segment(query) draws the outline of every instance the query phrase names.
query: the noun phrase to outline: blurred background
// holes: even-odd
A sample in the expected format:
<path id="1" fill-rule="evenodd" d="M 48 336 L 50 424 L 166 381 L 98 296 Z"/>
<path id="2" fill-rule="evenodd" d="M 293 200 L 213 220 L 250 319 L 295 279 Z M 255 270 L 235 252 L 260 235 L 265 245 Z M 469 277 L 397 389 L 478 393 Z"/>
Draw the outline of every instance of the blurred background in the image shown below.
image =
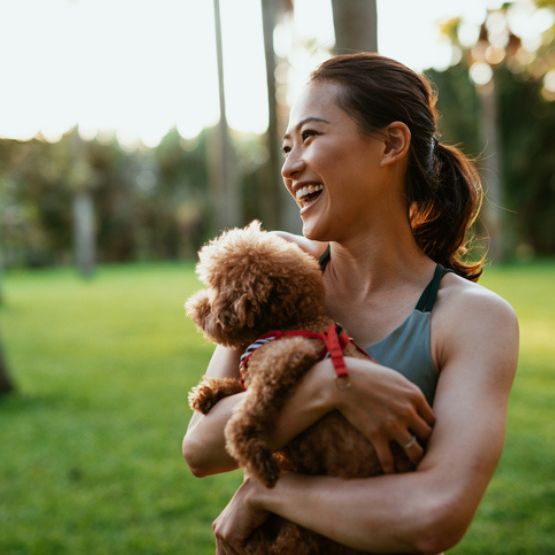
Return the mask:
<path id="1" fill-rule="evenodd" d="M 197 249 L 222 229 L 259 218 L 266 228 L 300 232 L 298 210 L 280 182 L 280 146 L 291 102 L 313 68 L 334 53 L 376 50 L 428 75 L 437 90 L 441 141 L 458 145 L 478 163 L 486 194 L 471 256 L 487 255 L 487 267 L 481 283 L 505 297 L 518 312 L 522 333 L 521 362 L 512 398 L 506 452 L 470 533 L 453 553 L 555 553 L 555 514 L 553 380 L 555 317 L 555 0 L 541 0 L 187 0 L 0 0 L 0 419 L 0 552 L 5 553 L 212 553 L 211 524 L 242 479 L 237 473 L 198 480 L 190 476 L 179 450 L 190 414 L 185 394 L 201 377 L 212 351 L 183 315 L 183 301 L 199 286 L 193 274 Z"/>

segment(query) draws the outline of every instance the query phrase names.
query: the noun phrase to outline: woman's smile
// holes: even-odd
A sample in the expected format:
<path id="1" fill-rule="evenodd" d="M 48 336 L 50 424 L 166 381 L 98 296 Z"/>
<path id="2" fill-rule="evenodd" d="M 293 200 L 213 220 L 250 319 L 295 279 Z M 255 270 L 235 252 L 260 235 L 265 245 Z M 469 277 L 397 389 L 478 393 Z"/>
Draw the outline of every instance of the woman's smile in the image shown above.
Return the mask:
<path id="1" fill-rule="evenodd" d="M 295 197 L 301 209 L 299 214 L 302 216 L 313 206 L 320 200 L 324 193 L 324 185 L 317 183 L 304 184 L 302 183 L 295 186 Z"/>

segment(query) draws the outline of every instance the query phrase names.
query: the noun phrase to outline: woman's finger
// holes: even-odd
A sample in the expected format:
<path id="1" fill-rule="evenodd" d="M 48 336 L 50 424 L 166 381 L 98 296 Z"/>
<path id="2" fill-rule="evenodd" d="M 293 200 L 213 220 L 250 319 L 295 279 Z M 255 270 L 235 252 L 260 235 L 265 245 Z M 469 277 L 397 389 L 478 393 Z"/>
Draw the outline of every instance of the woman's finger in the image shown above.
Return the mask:
<path id="1" fill-rule="evenodd" d="M 404 449 L 407 456 L 411 462 L 415 465 L 419 463 L 422 458 L 424 454 L 424 450 L 417 440 L 416 435 L 411 435 L 408 431 L 402 440 L 397 440 L 397 443 Z"/>
<path id="2" fill-rule="evenodd" d="M 222 538 L 216 538 L 216 555 L 239 555 L 237 551 L 231 546 Z"/>
<path id="3" fill-rule="evenodd" d="M 421 417 L 425 420 L 428 425 L 433 427 L 435 423 L 435 415 L 432 409 L 426 400 L 423 394 L 422 394 L 417 405 L 417 409 Z"/>
<path id="4" fill-rule="evenodd" d="M 394 461 L 388 441 L 384 439 L 378 439 L 374 438 L 372 442 L 384 473 L 387 474 L 393 473 L 395 470 Z"/>
<path id="5" fill-rule="evenodd" d="M 409 424 L 410 430 L 412 430 L 417 438 L 423 442 L 426 442 L 430 438 L 432 431 L 432 427 L 424 420 L 418 415 Z"/>

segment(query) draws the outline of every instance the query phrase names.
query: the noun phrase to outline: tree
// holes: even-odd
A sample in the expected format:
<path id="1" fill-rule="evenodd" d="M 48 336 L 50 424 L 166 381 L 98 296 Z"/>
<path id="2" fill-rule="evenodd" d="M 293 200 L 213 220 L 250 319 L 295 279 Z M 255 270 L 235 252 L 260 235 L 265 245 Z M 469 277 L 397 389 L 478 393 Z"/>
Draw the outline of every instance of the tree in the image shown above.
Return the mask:
<path id="1" fill-rule="evenodd" d="M 213 0 L 218 73 L 220 115 L 217 138 L 215 142 L 214 154 L 211 166 L 214 176 L 210 180 L 214 188 L 213 199 L 215 204 L 216 226 L 219 230 L 238 225 L 241 221 L 239 181 L 227 122 L 224 80 L 224 71 L 220 5 L 219 0 Z"/>
<path id="2" fill-rule="evenodd" d="M 512 117 L 507 113 L 501 114 L 500 97 L 503 93 L 499 83 L 500 75 L 505 69 L 522 76 L 521 81 L 526 81 L 531 77 L 535 80 L 548 78 L 548 73 L 554 65 L 552 48 L 555 40 L 555 28 L 552 24 L 534 41 L 529 41 L 530 37 L 519 36 L 518 22 L 524 30 L 523 19 L 534 17 L 541 8 L 547 12 L 555 10 L 555 0 L 536 0 L 536 5 L 518 0 L 514 2 L 506 2 L 495 9 L 488 9 L 476 35 L 477 40 L 470 44 L 461 40 L 472 26 L 459 17 L 443 23 L 442 30 L 460 56 L 474 84 L 480 104 L 479 131 L 482 173 L 486 193 L 483 211 L 483 218 L 489 237 L 489 258 L 501 262 L 508 257 L 507 231 L 505 207 L 509 201 L 505 181 L 510 173 L 506 171 L 512 162 L 503 152 L 506 148 L 507 136 L 500 136 L 501 118 Z M 536 42 L 535 51 L 531 49 L 532 42 Z M 551 93 L 555 96 L 555 84 Z M 528 41 L 525 48 L 522 40 Z"/>
<path id="3" fill-rule="evenodd" d="M 293 5 L 291 0 L 262 0 L 261 5 L 262 9 L 264 42 L 268 103 L 269 124 L 266 136 L 269 154 L 268 173 L 268 178 L 264 180 L 264 185 L 262 195 L 262 218 L 268 228 L 279 228 L 298 233 L 300 229 L 297 205 L 289 198 L 289 194 L 283 186 L 281 174 L 282 159 L 280 152 L 280 128 L 278 104 L 276 93 L 276 72 L 277 66 L 274 45 L 274 31 L 277 25 L 285 16 L 293 11 Z M 285 60 L 280 61 L 284 64 Z"/>
<path id="4" fill-rule="evenodd" d="M 75 258 L 78 270 L 81 276 L 86 279 L 92 277 L 95 267 L 95 234 L 94 207 L 91 190 L 93 175 L 85 155 L 85 142 L 80 138 L 77 126 L 71 131 L 71 141 L 73 158 L 68 177 L 70 188 L 74 191 L 73 202 L 73 213 Z"/>
<path id="5" fill-rule="evenodd" d="M 9 375 L 7 365 L 3 351 L 1 339 L 0 340 L 0 395 L 6 394 L 14 390 L 15 388 L 11 379 Z"/>
<path id="6" fill-rule="evenodd" d="M 377 27 L 377 9 L 376 0 L 332 0 L 332 4 L 334 24 L 336 48 L 337 53 L 341 54 L 354 51 L 369 52 L 378 52 Z"/>

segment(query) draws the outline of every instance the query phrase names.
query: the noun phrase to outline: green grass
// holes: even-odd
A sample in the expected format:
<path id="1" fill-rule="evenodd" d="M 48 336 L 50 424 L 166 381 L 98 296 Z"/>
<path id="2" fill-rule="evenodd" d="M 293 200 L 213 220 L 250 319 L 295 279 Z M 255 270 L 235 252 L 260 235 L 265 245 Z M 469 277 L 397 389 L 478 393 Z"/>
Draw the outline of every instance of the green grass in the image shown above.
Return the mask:
<path id="1" fill-rule="evenodd" d="M 185 394 L 201 375 L 213 351 L 184 316 L 183 301 L 198 287 L 191 265 L 155 265 L 102 267 L 93 281 L 82 282 L 68 269 L 8 273 L 4 282 L 4 304 L 0 310 L 0 332 L 18 392 L 0 401 L 0 553 L 182 553 L 201 554 L 214 552 L 211 525 L 242 479 L 238 472 L 199 480 L 191 476 L 181 456 L 180 443 L 190 415 Z M 515 307 L 521 322 L 521 361 L 511 400 L 506 449 L 499 468 L 467 536 L 453 554 L 555 554 L 555 442 L 553 364 L 555 357 L 555 262 L 488 269 L 481 282 L 506 298 Z"/>

